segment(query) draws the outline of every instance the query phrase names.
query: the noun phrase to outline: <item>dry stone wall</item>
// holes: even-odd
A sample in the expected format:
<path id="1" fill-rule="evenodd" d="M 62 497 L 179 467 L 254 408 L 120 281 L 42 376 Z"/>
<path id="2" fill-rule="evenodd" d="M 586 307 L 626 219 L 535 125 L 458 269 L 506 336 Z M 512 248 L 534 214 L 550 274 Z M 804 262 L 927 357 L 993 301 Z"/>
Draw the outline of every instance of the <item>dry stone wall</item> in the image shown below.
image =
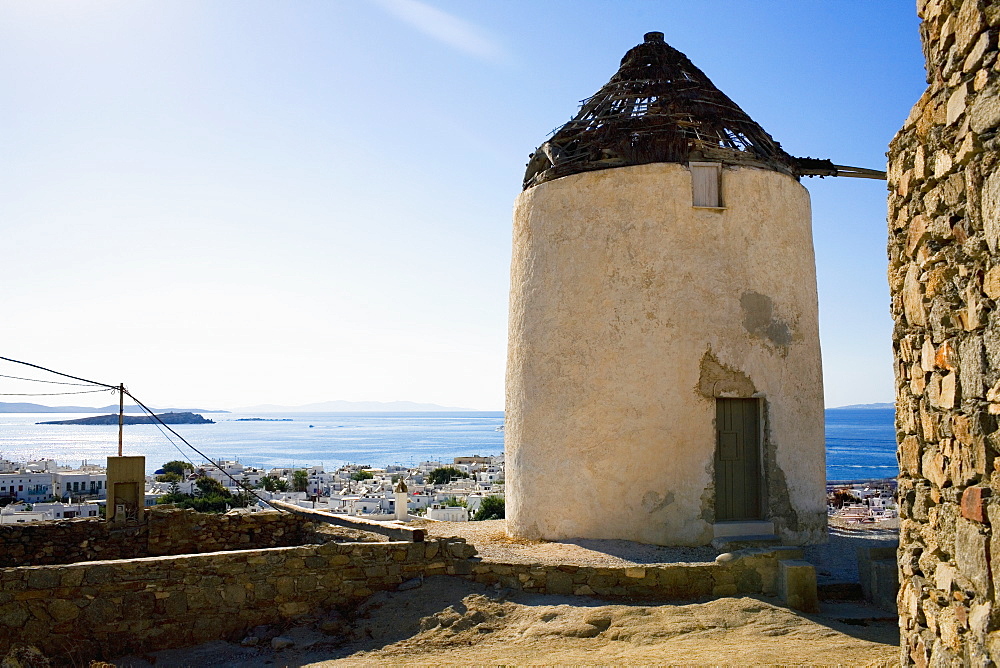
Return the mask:
<path id="1" fill-rule="evenodd" d="M 126 653 L 187 646 L 215 639 L 240 639 L 254 626 L 314 618 L 333 608 L 348 613 L 357 603 L 377 591 L 417 585 L 424 576 L 451 575 L 502 588 L 540 593 L 686 601 L 743 594 L 778 594 L 781 565 L 803 556 L 797 548 L 750 549 L 720 556 L 714 563 L 598 568 L 533 564 L 504 564 L 476 560 L 474 548 L 458 537 L 425 542 L 331 543 L 316 545 L 15 568 L 0 568 L 0 656 L 5 655 L 14 642 L 32 644 L 60 664 L 85 665 L 92 659 L 109 658 Z"/>
<path id="2" fill-rule="evenodd" d="M 165 509 L 146 513 L 146 523 L 134 526 L 117 526 L 97 518 L 89 518 L 6 525 L 0 526 L 0 567 L 6 567 L 72 563 L 82 561 L 137 558 L 149 556 L 191 554 L 228 550 L 290 546 L 324 541 L 308 520 L 296 515 L 269 511 L 240 515 L 198 513 L 192 510 L 173 510 Z"/>
<path id="3" fill-rule="evenodd" d="M 1000 170 L 1000 63 L 997 56 L 997 35 L 1000 30 L 1000 3 L 977 0 L 917 0 L 929 85 L 889 147 L 889 280 L 892 293 L 901 514 L 899 559 L 901 647 L 903 665 L 989 665 L 1000 660 L 1000 613 L 996 598 L 1000 560 L 1000 474 L 994 462 L 1000 447 L 1000 310 Z"/>
<path id="4" fill-rule="evenodd" d="M 349 606 L 379 590 L 389 589 L 417 576 L 469 572 L 474 549 L 459 538 L 425 543 L 340 543 L 128 560 L 88 562 L 66 565 L 0 569 L 0 657 L 6 654 L 13 642 L 32 644 L 60 664 L 85 665 L 93 658 L 109 658 L 126 653 L 187 646 L 219 638 L 239 639 L 250 627 L 303 617 L 318 611 Z"/>
<path id="5" fill-rule="evenodd" d="M 480 562 L 472 566 L 470 578 L 477 582 L 534 593 L 612 597 L 657 600 L 692 600 L 748 594 L 774 595 L 778 593 L 779 564 L 783 560 L 802 559 L 802 550 L 792 547 L 765 549 L 749 549 L 720 556 L 715 563 L 699 564 L 682 564 L 618 567 L 586 567 L 569 565 L 511 564 Z"/>

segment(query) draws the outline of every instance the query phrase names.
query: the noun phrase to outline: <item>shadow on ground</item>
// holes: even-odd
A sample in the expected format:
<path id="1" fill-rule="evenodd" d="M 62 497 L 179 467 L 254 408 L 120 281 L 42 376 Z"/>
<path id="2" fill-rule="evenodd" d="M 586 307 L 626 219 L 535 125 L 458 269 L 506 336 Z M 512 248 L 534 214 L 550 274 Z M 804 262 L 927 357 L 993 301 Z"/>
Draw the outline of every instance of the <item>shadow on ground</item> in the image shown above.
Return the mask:
<path id="1" fill-rule="evenodd" d="M 820 663 L 859 665 L 891 665 L 898 660 L 898 634 L 895 623 L 859 609 L 827 608 L 827 615 L 804 615 L 776 606 L 771 600 L 745 597 L 719 599 L 700 603 L 668 604 L 660 602 L 606 601 L 592 598 L 519 593 L 480 586 L 460 579 L 443 576 L 428 578 L 420 587 L 405 591 L 375 594 L 346 618 L 334 613 L 293 628 L 257 628 L 242 644 L 217 642 L 194 648 L 156 652 L 146 657 L 124 657 L 115 662 L 118 666 L 211 666 L 412 664 L 637 663 L 733 664 Z"/>

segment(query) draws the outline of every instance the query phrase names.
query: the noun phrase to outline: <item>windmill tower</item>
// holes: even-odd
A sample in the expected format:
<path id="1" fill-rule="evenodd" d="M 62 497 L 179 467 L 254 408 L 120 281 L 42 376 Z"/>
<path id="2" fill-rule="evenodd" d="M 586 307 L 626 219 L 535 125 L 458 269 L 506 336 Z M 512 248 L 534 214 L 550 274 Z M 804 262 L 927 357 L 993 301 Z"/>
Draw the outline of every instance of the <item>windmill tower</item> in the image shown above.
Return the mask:
<path id="1" fill-rule="evenodd" d="M 792 544 L 822 542 L 826 535 L 824 420 L 815 269 L 809 195 L 798 179 L 803 175 L 875 176 L 880 173 L 834 166 L 830 161 L 793 158 L 682 54 L 653 32 L 623 57 L 620 70 L 598 93 L 584 101 L 580 112 L 533 153 L 515 206 L 506 401 L 507 525 L 512 535 L 550 539 L 582 537 L 631 540 L 664 545 L 702 545 L 724 535 L 774 533 Z"/>

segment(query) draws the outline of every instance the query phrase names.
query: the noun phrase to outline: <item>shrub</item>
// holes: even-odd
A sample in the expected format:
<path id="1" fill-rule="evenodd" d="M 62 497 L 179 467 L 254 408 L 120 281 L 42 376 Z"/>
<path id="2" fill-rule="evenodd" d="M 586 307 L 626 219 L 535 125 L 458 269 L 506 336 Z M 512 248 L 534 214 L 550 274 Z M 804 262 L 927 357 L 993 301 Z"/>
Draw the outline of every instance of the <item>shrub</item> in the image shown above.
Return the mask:
<path id="1" fill-rule="evenodd" d="M 491 520 L 498 519 L 505 519 L 505 501 L 504 497 L 496 496 L 486 496 L 482 501 L 478 509 L 473 518 L 473 521 Z"/>
<path id="2" fill-rule="evenodd" d="M 445 484 L 454 479 L 461 478 L 469 478 L 468 474 L 454 467 L 441 467 L 433 470 L 428 474 L 428 480 L 431 484 L 438 485 Z"/>
<path id="3" fill-rule="evenodd" d="M 259 486 L 270 492 L 286 492 L 288 489 L 288 484 L 285 480 L 271 476 L 266 476 L 260 479 Z"/>
<path id="4" fill-rule="evenodd" d="M 180 478 L 185 476 L 190 471 L 194 471 L 194 466 L 188 462 L 177 460 L 172 460 L 163 465 L 162 468 L 165 474 L 169 474 L 171 473 L 175 474 Z"/>

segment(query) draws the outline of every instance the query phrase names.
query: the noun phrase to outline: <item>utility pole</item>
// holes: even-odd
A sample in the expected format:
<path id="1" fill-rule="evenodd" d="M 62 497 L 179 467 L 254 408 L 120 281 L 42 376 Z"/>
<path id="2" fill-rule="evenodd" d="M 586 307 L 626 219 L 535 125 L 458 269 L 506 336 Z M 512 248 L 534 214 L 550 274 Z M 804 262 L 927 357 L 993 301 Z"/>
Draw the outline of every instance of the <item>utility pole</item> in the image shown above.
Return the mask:
<path id="1" fill-rule="evenodd" d="M 120 400 L 119 422 L 118 445 L 118 455 L 119 457 L 123 456 L 123 432 L 124 410 L 124 397 L 125 389 L 123 383 L 118 388 Z"/>

